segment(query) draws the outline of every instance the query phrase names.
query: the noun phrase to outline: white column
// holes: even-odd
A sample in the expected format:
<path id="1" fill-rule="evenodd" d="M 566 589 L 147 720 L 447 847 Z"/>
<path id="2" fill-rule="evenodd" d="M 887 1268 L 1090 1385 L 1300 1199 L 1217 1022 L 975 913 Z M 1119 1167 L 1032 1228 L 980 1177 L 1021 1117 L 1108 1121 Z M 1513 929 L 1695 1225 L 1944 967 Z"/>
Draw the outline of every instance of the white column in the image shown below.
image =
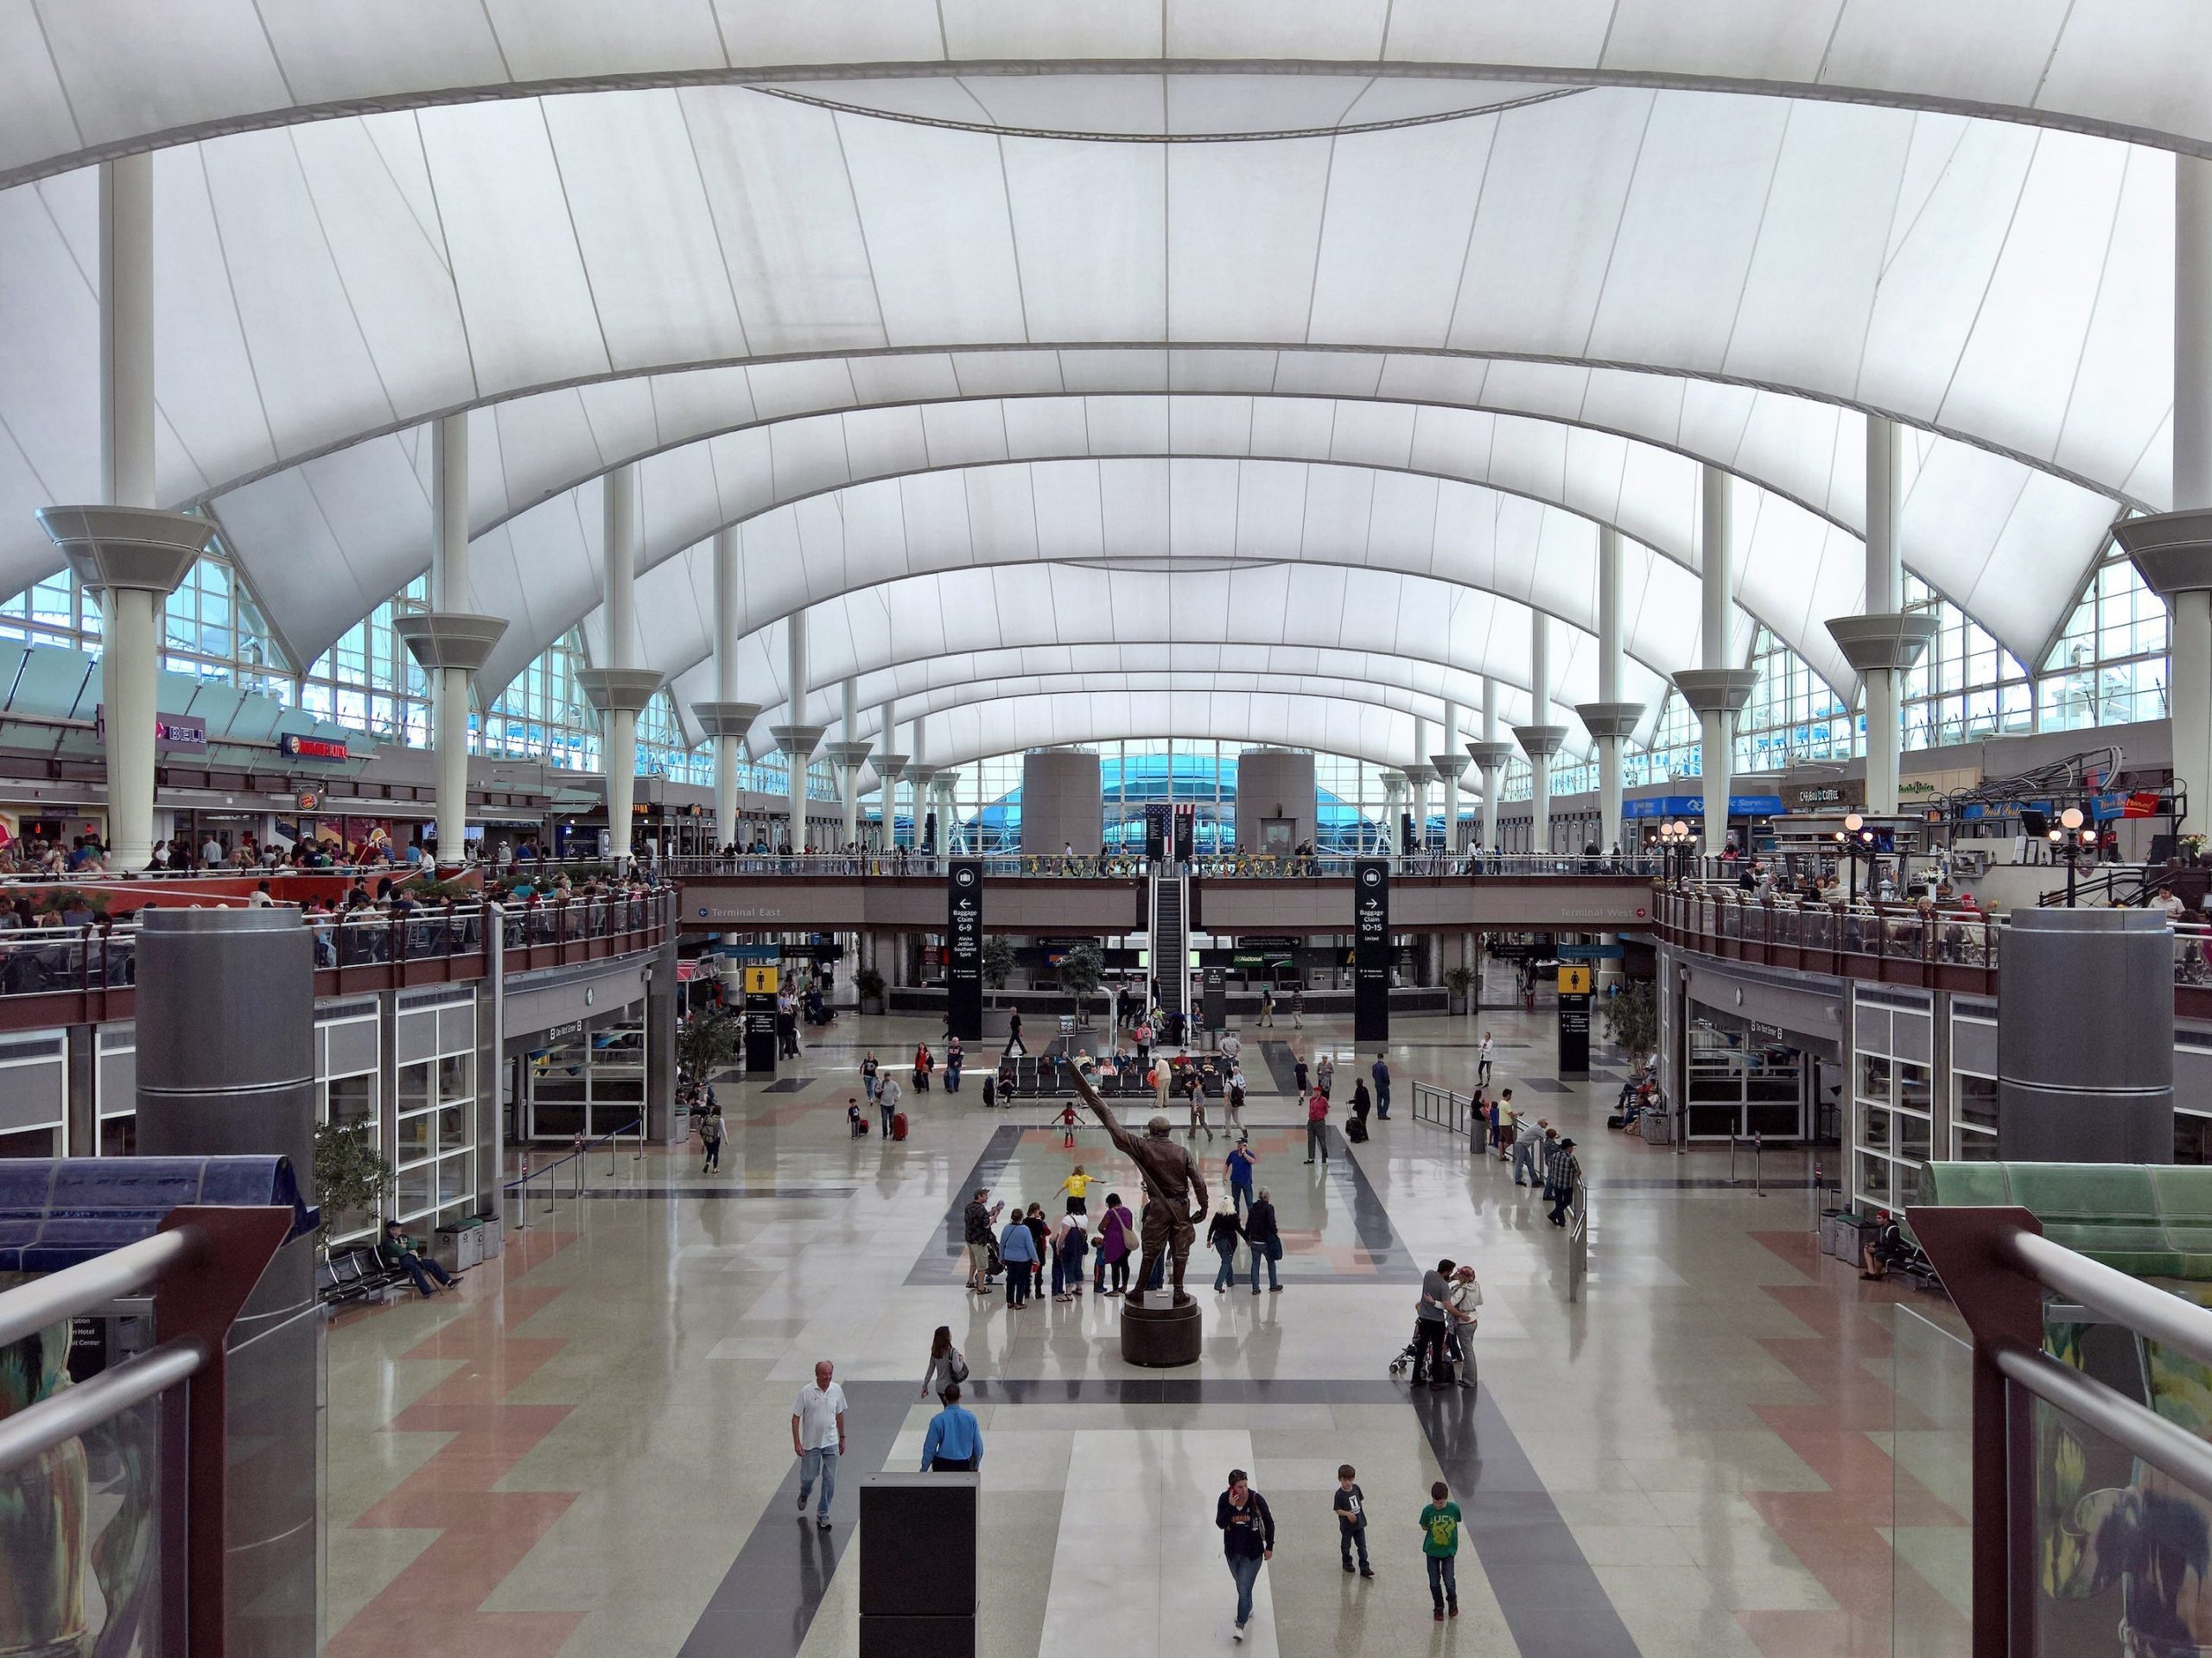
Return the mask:
<path id="1" fill-rule="evenodd" d="M 153 317 L 152 156 L 142 152 L 99 164 L 100 345 L 103 484 L 108 505 L 142 508 L 156 506 Z M 144 588 L 109 586 L 103 588 L 103 701 L 105 706 L 109 806 L 107 842 L 114 868 L 143 868 L 151 854 L 155 790 L 157 661 L 162 593 Z"/>
<path id="2" fill-rule="evenodd" d="M 1459 823 L 1459 769 L 1446 763 L 1452 757 L 1460 756 L 1460 709 L 1456 702 L 1447 701 L 1444 703 L 1441 741 L 1437 753 L 1446 758 L 1436 761 L 1442 781 L 1442 810 L 1444 821 L 1444 850 L 1447 855 L 1456 854 L 1461 849 Z"/>
<path id="3" fill-rule="evenodd" d="M 1893 421 L 1869 415 L 1866 422 L 1866 464 L 1865 613 L 1885 614 L 1897 612 L 1901 598 L 1900 559 L 1897 543 L 1897 480 L 1901 434 Z M 1900 673 L 1892 666 L 1862 669 L 1866 735 L 1865 801 L 1868 812 L 1886 816 L 1897 811 L 1901 753 Z"/>
<path id="4" fill-rule="evenodd" d="M 1549 617 L 1541 610 L 1531 610 L 1531 651 L 1532 727 L 1546 727 L 1551 724 L 1553 682 L 1551 674 Z M 1552 851 L 1550 799 L 1549 755 L 1532 750 L 1528 754 L 1531 772 L 1531 850 L 1541 854 Z"/>
<path id="5" fill-rule="evenodd" d="M 924 785 L 917 776 L 909 779 L 910 817 L 909 845 L 917 851 L 922 848 L 926 812 L 924 802 Z M 923 720 L 917 718 L 909 723 L 910 765 L 916 768 L 925 767 L 926 761 L 926 743 Z"/>
<path id="6" fill-rule="evenodd" d="M 739 699 L 738 645 L 741 634 L 739 569 L 741 537 L 733 525 L 716 532 L 713 551 L 714 639 L 717 701 L 728 704 Z M 738 781 L 741 734 L 723 726 L 715 735 L 715 806 L 719 845 L 731 845 L 738 840 Z"/>
<path id="7" fill-rule="evenodd" d="M 435 424 L 432 461 L 433 558 L 430 595 L 432 613 L 461 613 L 467 610 L 468 492 L 467 416 L 442 416 Z M 459 865 L 465 861 L 468 784 L 467 735 L 471 673 L 466 667 L 448 664 L 432 672 L 437 854 L 441 864 Z"/>
<path id="8" fill-rule="evenodd" d="M 895 699 L 887 699 L 880 706 L 879 722 L 880 748 L 874 759 L 881 792 L 882 823 L 880 850 L 888 852 L 896 846 L 897 785 L 908 757 L 897 750 L 897 704 Z"/>
<path id="9" fill-rule="evenodd" d="M 859 772 L 863 761 L 854 758 L 845 769 L 842 795 L 843 817 L 842 845 L 850 846 L 858 841 Z M 842 725 L 845 741 L 857 742 L 857 682 L 849 677 L 843 682 L 842 692 Z"/>
<path id="10" fill-rule="evenodd" d="M 2176 282 L 2172 499 L 2176 512 L 2212 510 L 2212 160 L 2176 156 Z M 2192 828 L 2201 831 L 2212 819 L 2212 588 L 2200 582 L 2169 593 L 2172 614 L 2169 682 L 2175 778 L 2187 792 Z"/>
<path id="11" fill-rule="evenodd" d="M 1599 531 L 1599 702 L 1608 704 L 1619 703 L 1623 648 L 1620 612 L 1621 553 L 1619 532 L 1611 524 L 1604 524 Z M 1621 835 L 1624 784 L 1622 749 L 1624 735 L 1606 734 L 1597 738 L 1599 773 L 1601 851 L 1611 848 Z"/>
<path id="12" fill-rule="evenodd" d="M 1482 776 L 1483 802 L 1479 845 L 1494 850 L 1500 848 L 1500 795 L 1503 771 L 1514 747 L 1500 736 L 1499 683 L 1494 677 L 1485 677 L 1483 683 L 1482 737 L 1465 745 Z"/>
<path id="13" fill-rule="evenodd" d="M 1417 716 L 1414 721 L 1414 734 L 1413 765 L 1408 773 L 1417 850 L 1425 853 L 1427 849 L 1426 834 L 1428 798 L 1428 781 L 1433 771 L 1427 763 L 1432 746 L 1430 723 Z"/>
<path id="14" fill-rule="evenodd" d="M 792 727 L 806 727 L 809 681 L 805 611 L 795 609 L 786 619 L 788 723 Z M 796 854 L 805 851 L 808 842 L 806 815 L 808 765 L 812 747 L 809 744 L 803 753 L 786 753 L 788 779 L 788 810 L 791 850 Z"/>
<path id="15" fill-rule="evenodd" d="M 1732 594 L 1729 476 L 1723 469 L 1707 464 L 1701 467 L 1701 662 L 1707 671 L 1731 670 L 1729 636 Z M 1701 783 L 1704 799 L 1704 855 L 1717 858 L 1725 848 L 1732 771 L 1733 712 L 1709 707 L 1700 711 L 1702 745 Z"/>
<path id="16" fill-rule="evenodd" d="M 635 466 L 624 465 L 607 473 L 602 484 L 602 537 L 608 669 L 628 671 L 636 670 L 634 598 L 636 565 Z M 636 707 L 610 706 L 603 715 L 603 762 L 607 787 L 610 853 L 618 867 L 627 862 L 632 841 L 636 771 Z"/>

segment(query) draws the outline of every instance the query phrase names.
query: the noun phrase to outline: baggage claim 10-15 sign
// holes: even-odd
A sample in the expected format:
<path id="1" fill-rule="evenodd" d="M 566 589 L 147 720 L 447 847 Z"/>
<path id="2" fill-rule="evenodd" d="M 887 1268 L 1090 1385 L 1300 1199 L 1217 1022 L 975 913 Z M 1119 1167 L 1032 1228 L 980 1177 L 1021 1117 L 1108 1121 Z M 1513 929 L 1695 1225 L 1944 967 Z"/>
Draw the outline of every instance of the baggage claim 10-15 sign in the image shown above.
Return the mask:
<path id="1" fill-rule="evenodd" d="M 1354 1040 L 1362 1043 L 1388 1039 L 1390 946 L 1388 863 L 1380 860 L 1362 860 L 1355 863 L 1353 885 L 1355 917 L 1354 981 Z"/>

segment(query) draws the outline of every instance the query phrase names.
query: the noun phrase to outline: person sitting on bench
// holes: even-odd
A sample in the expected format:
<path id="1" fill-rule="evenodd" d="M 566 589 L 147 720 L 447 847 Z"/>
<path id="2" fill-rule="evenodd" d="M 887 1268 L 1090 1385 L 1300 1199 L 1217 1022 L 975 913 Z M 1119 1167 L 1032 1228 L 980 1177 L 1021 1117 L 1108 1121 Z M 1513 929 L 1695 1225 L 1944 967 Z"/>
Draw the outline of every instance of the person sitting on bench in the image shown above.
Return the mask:
<path id="1" fill-rule="evenodd" d="M 1888 1210 L 1877 1211 L 1878 1229 L 1862 1248 L 1862 1280 L 1878 1280 L 1885 1277 L 1891 1267 L 1903 1268 L 1913 1259 L 1912 1248 L 1904 1242 L 1899 1224 Z"/>
<path id="2" fill-rule="evenodd" d="M 442 1290 L 455 1287 L 454 1279 L 434 1259 L 424 1253 L 419 1242 L 404 1232 L 398 1221 L 388 1222 L 378 1252 L 379 1259 L 387 1267 L 405 1271 L 421 1295 L 427 1298 Z M 430 1287 L 434 1279 L 440 1289 Z"/>

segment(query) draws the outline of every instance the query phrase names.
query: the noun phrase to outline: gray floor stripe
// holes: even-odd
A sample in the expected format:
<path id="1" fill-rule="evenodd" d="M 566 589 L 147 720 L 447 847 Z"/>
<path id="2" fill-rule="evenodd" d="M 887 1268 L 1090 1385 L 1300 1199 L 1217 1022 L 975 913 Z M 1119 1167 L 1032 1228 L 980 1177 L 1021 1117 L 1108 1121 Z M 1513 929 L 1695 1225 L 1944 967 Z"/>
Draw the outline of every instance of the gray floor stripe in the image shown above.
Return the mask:
<path id="1" fill-rule="evenodd" d="M 1445 1392 L 1416 1391 L 1412 1401 L 1440 1468 L 1465 1516 L 1465 1540 L 1478 1557 L 1522 1658 L 1637 1658 L 1637 1648 L 1488 1390 Z"/>
<path id="2" fill-rule="evenodd" d="M 841 1461 L 830 1532 L 822 1532 L 813 1524 L 811 1503 L 802 1525 L 795 1506 L 799 1466 L 795 1459 L 683 1647 L 678 1658 L 795 1658 L 856 1528 L 860 1477 L 883 1470 L 914 1395 L 906 1382 L 848 1382 L 847 1451 Z"/>

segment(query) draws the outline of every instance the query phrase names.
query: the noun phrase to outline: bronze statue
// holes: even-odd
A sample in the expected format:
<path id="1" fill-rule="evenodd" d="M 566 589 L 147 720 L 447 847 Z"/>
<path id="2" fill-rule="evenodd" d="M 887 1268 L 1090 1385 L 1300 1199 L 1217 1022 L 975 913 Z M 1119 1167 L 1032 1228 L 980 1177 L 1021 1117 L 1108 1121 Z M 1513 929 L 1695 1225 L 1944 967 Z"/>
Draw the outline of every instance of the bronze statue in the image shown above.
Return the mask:
<path id="1" fill-rule="evenodd" d="M 1198 1162 L 1190 1149 L 1170 1140 L 1171 1125 L 1166 1115 L 1155 1115 L 1149 1121 L 1143 1139 L 1132 1134 L 1098 1096 L 1088 1079 L 1077 1070 L 1071 1077 L 1079 1096 L 1106 1128 L 1114 1145 L 1135 1162 L 1152 1202 L 1145 1207 L 1141 1226 L 1141 1250 L 1135 1279 L 1141 1293 L 1152 1262 L 1172 1245 L 1172 1280 L 1174 1299 L 1183 1299 L 1185 1264 L 1195 1235 L 1194 1225 L 1206 1217 L 1211 1199 Z M 1196 1190 L 1197 1207 L 1191 1208 L 1191 1189 Z"/>

